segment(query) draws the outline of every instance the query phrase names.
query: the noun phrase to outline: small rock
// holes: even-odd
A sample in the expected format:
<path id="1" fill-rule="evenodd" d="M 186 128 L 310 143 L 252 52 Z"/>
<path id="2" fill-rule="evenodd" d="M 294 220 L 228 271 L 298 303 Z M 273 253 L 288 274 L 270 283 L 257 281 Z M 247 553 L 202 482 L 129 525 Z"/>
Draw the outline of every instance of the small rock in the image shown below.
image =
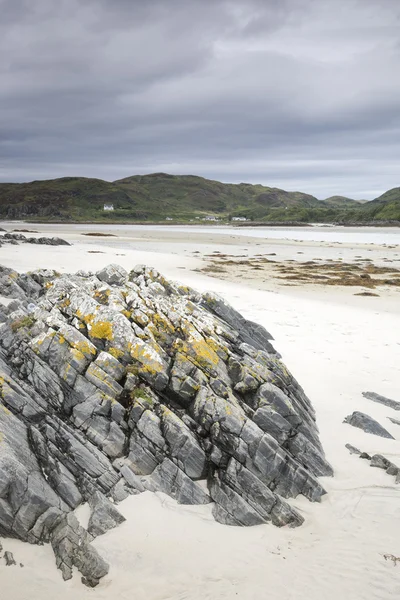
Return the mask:
<path id="1" fill-rule="evenodd" d="M 4 555 L 6 566 L 16 565 L 16 562 L 12 553 L 13 552 L 7 551 L 6 551 Z"/>
<path id="2" fill-rule="evenodd" d="M 350 444 L 346 444 L 345 447 L 349 450 L 350 454 L 354 454 L 361 455 L 361 451 L 355 447 Z"/>
<path id="3" fill-rule="evenodd" d="M 376 454 L 372 456 L 370 466 L 373 467 L 384 469 L 386 470 L 390 465 L 391 464 L 384 456 L 377 454 Z"/>
<path id="4" fill-rule="evenodd" d="M 359 458 L 369 460 L 371 460 L 371 456 L 367 453 L 366 452 L 362 452 L 359 456 Z"/>

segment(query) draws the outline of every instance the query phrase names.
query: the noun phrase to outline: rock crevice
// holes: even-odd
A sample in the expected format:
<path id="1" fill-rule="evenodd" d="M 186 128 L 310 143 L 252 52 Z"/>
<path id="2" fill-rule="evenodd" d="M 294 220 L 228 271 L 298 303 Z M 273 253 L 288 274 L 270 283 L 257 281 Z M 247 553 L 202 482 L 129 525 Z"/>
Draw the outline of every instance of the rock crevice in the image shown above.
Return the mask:
<path id="1" fill-rule="evenodd" d="M 212 503 L 215 520 L 230 525 L 268 524 L 298 526 L 304 519 L 289 501 L 300 494 L 317 502 L 325 492 L 317 477 L 333 475 L 320 444 L 313 407 L 299 384 L 288 371 L 271 344 L 271 335 L 261 326 L 247 320 L 214 293 L 202 294 L 167 280 L 154 269 L 138 265 L 129 273 L 117 265 L 110 265 L 95 274 L 83 272 L 68 276 L 44 270 L 22 275 L 0 266 L 0 294 L 16 298 L 0 311 L 0 511 L 0 533 L 34 543 L 51 542 L 64 578 L 71 577 L 74 566 L 80 570 L 85 584 L 96 585 L 109 568 L 90 544 L 91 539 L 125 520 L 113 504 L 132 494 L 159 490 L 186 504 Z M 88 500 L 92 513 L 87 532 L 81 527 L 71 511 Z"/>

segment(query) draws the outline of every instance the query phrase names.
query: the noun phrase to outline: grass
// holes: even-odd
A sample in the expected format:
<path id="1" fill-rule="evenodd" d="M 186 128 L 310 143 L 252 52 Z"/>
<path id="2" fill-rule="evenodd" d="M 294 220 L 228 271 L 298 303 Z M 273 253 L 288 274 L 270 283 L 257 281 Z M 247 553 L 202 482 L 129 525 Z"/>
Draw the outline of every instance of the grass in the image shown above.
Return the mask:
<path id="1" fill-rule="evenodd" d="M 296 191 L 291 192 L 261 185 L 223 183 L 195 176 L 182 176 L 157 173 L 147 175 L 135 176 L 113 182 L 81 177 L 67 177 L 59 179 L 18 184 L 10 183 L 0 183 L 0 218 L 12 219 L 21 218 L 31 221 L 119 223 L 117 222 L 165 222 L 167 218 L 173 223 L 202 223 L 201 219 L 208 215 L 213 215 L 226 222 L 233 217 L 245 217 L 260 224 L 267 223 L 348 222 L 387 219 L 400 219 L 400 188 L 395 188 L 374 201 L 361 204 L 350 199 L 334 197 L 321 201 L 309 194 Z M 112 213 L 103 210 L 106 203 L 115 205 Z M 83 235 L 108 235 L 95 232 Z"/>
<path id="2" fill-rule="evenodd" d="M 34 318 L 28 316 L 24 316 L 20 318 L 15 320 L 11 323 L 11 329 L 14 333 L 23 328 L 25 328 L 30 329 L 35 323 L 36 322 Z"/>

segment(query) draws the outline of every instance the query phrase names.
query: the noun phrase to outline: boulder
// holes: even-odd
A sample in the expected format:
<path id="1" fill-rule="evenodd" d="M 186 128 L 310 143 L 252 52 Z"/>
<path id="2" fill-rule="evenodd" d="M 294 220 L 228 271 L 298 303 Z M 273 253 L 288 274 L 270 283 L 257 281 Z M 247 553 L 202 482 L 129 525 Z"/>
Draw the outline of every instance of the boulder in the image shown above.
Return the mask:
<path id="1" fill-rule="evenodd" d="M 394 439 L 392 435 L 375 420 L 370 416 L 358 411 L 356 411 L 351 414 L 345 418 L 343 422 L 351 425 L 358 428 L 362 429 L 364 432 L 376 435 L 385 438 Z"/>
<path id="2" fill-rule="evenodd" d="M 222 299 L 211 293 L 202 295 L 189 288 L 170 282 L 154 269 L 140 265 L 128 273 L 117 265 L 111 265 L 94 274 L 83 272 L 66 275 L 43 269 L 23 275 L 0 266 L 0 293 L 14 300 L 2 310 L 0 321 L 0 533 L 33 543 L 51 543 L 64 578 L 71 578 L 74 566 L 81 571 L 84 584 L 95 586 L 108 571 L 108 566 L 89 542 L 125 520 L 113 503 L 144 491 L 163 492 L 183 504 L 205 504 L 213 502 L 213 518 L 222 523 L 239 526 L 262 524 L 300 526 L 304 519 L 289 501 L 299 495 L 318 503 L 325 492 L 318 478 L 334 474 L 320 444 L 314 410 L 303 389 L 284 365 L 271 344 L 271 336 L 263 327 L 247 320 Z M 89 502 L 91 513 L 87 532 L 77 521 L 72 511 L 83 502 Z"/>
<path id="3" fill-rule="evenodd" d="M 101 281 L 103 281 L 110 285 L 122 285 L 127 279 L 128 275 L 127 271 L 118 265 L 112 264 L 102 269 L 96 273 L 97 278 Z"/>

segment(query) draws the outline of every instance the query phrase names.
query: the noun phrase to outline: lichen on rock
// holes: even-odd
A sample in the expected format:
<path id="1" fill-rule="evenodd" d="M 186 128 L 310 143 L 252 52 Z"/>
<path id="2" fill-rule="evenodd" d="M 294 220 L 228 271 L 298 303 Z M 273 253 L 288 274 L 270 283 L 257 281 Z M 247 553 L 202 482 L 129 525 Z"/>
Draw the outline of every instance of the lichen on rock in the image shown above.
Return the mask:
<path id="1" fill-rule="evenodd" d="M 319 441 L 314 411 L 302 388 L 289 372 L 271 344 L 271 335 L 260 325 L 247 320 L 214 293 L 201 294 L 168 280 L 153 269 L 140 265 L 128 273 L 117 265 L 111 265 L 94 274 L 80 272 L 70 276 L 44 270 L 23 275 L 0 266 L 0 294 L 16 298 L 2 310 L 0 333 L 0 444 L 7 450 L 0 453 L 0 533 L 34 543 L 51 542 L 64 577 L 70 577 L 73 566 L 79 568 L 87 585 L 96 585 L 109 569 L 90 543 L 91 539 L 124 520 L 113 504 L 142 491 L 163 491 L 182 503 L 212 503 L 215 520 L 230 525 L 273 524 L 277 526 L 299 526 L 304 518 L 289 502 L 300 493 L 314 503 L 325 493 L 317 477 L 333 474 Z M 88 532 L 84 530 L 70 512 L 87 500 L 93 511 Z"/>

